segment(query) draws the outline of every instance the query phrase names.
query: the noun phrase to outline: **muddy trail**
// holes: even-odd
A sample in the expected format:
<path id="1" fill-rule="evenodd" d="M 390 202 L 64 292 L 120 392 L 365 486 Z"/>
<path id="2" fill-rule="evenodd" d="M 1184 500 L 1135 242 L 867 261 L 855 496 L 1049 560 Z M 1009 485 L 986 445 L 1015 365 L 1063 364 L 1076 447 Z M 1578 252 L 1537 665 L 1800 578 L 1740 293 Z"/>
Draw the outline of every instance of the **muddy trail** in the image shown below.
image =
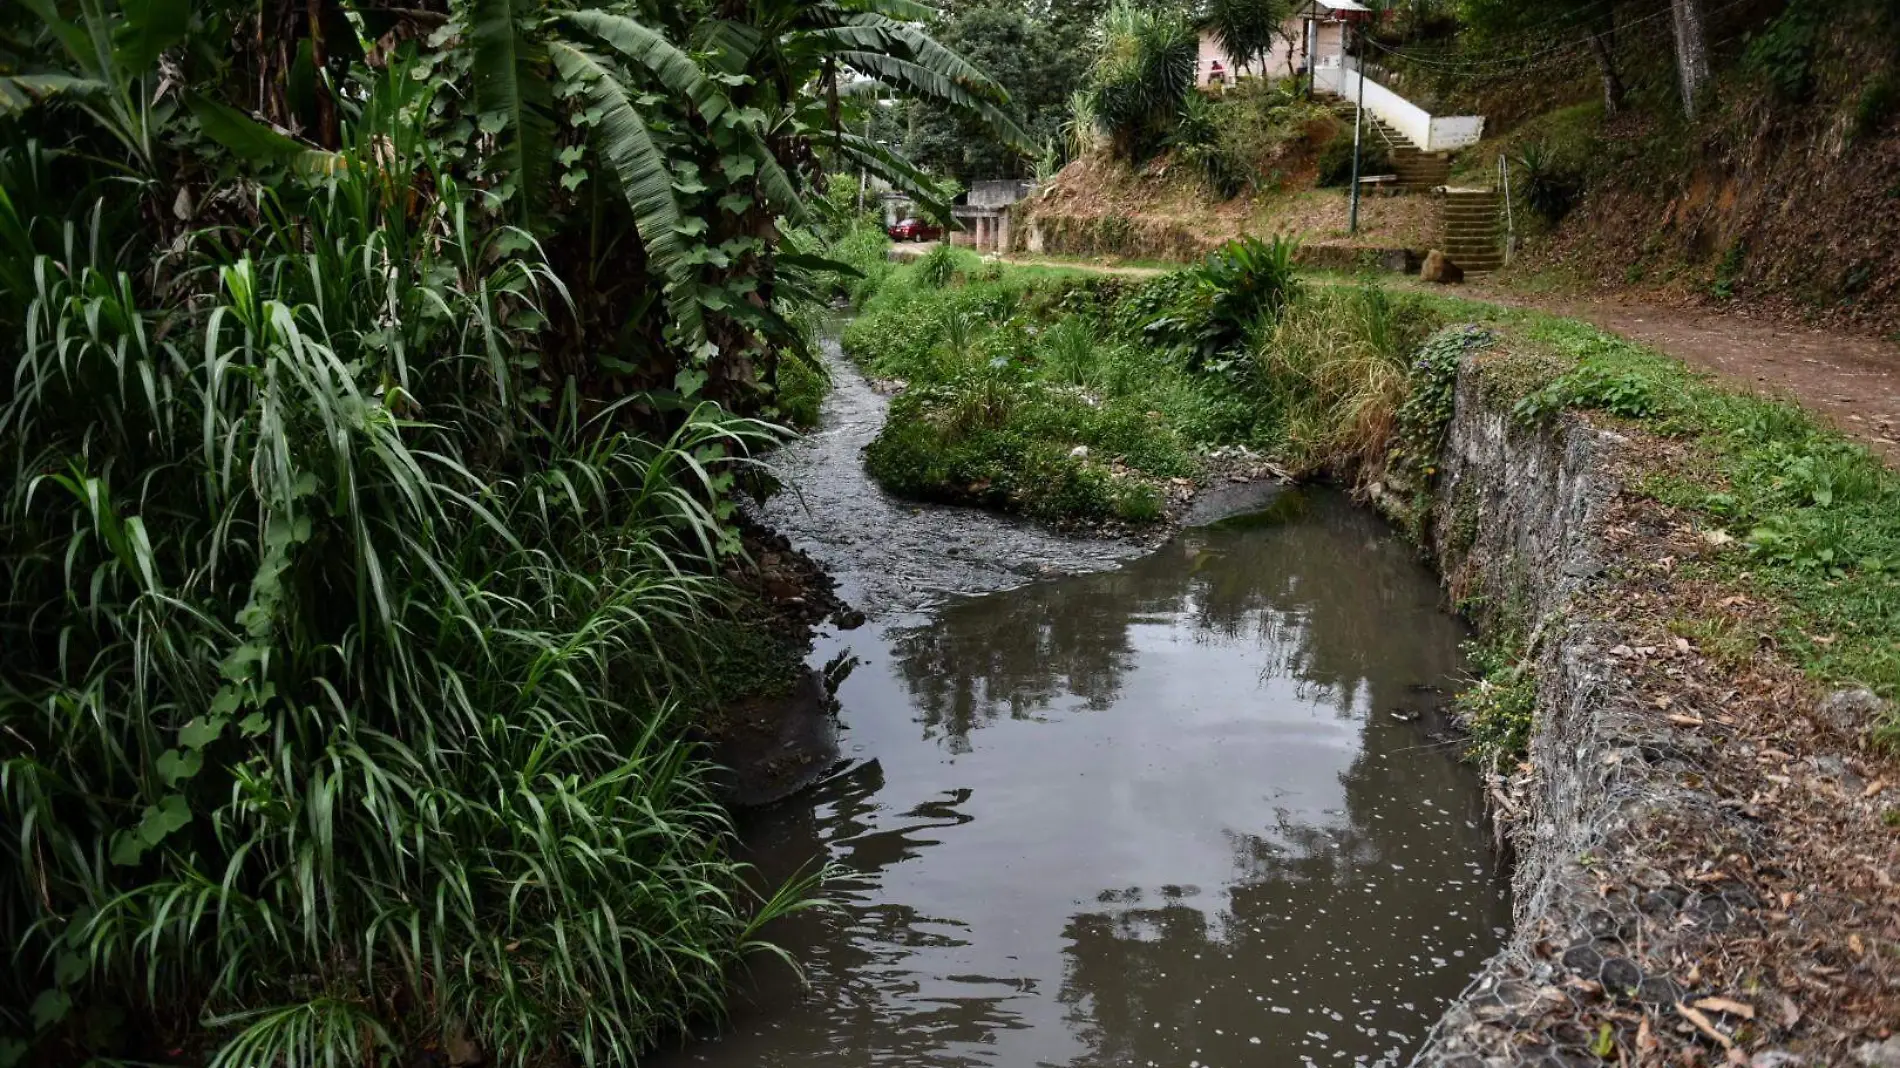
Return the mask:
<path id="1" fill-rule="evenodd" d="M 1741 314 L 1691 306 L 1679 307 L 1610 299 L 1574 299 L 1538 297 L 1479 282 L 1465 296 L 1506 307 L 1532 309 L 1588 322 L 1603 330 L 1650 347 L 1751 392 L 1781 397 L 1798 403 L 1884 459 L 1889 466 L 1900 466 L 1900 345 L 1872 337 L 1751 319 Z"/>

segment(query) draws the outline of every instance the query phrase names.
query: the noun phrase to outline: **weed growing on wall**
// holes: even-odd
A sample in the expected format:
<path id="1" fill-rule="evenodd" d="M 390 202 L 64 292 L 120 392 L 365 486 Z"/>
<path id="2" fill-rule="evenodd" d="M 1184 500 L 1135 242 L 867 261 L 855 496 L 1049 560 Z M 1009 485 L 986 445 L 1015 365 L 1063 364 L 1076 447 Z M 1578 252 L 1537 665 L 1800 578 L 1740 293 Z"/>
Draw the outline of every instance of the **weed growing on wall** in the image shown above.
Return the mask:
<path id="1" fill-rule="evenodd" d="M 1466 356 L 1495 344 L 1496 332 L 1468 323 L 1443 330 L 1422 345 L 1408 372 L 1408 392 L 1397 412 L 1397 431 L 1389 457 L 1392 469 L 1408 478 L 1421 492 L 1429 489 L 1437 473 L 1438 456 L 1454 411 L 1458 371 Z"/>
<path id="2" fill-rule="evenodd" d="M 1534 721 L 1537 692 L 1535 667 L 1525 656 L 1521 632 L 1505 630 L 1464 645 L 1476 677 L 1472 685 L 1458 695 L 1453 707 L 1469 735 L 1471 757 L 1485 767 L 1500 768 L 1523 758 Z"/>

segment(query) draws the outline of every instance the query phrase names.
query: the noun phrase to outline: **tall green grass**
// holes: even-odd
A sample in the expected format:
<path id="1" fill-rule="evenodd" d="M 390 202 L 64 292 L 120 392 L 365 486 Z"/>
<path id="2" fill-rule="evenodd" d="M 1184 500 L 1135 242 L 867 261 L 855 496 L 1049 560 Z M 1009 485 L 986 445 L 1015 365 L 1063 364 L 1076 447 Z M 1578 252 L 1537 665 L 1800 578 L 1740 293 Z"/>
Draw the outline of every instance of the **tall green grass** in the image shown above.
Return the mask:
<path id="1" fill-rule="evenodd" d="M 30 1061 L 147 1058 L 181 1045 L 217 1067 L 383 1062 L 461 1034 L 504 1063 L 627 1062 L 659 1033 L 720 1009 L 724 984 L 766 920 L 800 903 L 796 887 L 757 901 L 726 849 L 730 831 L 683 733 L 681 695 L 692 692 L 699 621 L 718 608 L 724 468 L 774 432 L 707 407 L 680 414 L 660 439 L 636 433 L 626 405 L 578 396 L 571 376 L 539 365 L 535 339 L 567 299 L 530 234 L 486 223 L 449 174 L 432 170 L 420 141 L 384 138 L 314 187 L 263 197 L 256 232 L 196 232 L 154 263 L 96 212 L 82 220 L 0 206 L 0 237 L 25 269 L 0 274 L 10 373 L 0 379 L 0 443 L 7 467 L 0 517 L 7 597 L 0 605 L 0 933 L 13 950 L 0 1028 Z"/>

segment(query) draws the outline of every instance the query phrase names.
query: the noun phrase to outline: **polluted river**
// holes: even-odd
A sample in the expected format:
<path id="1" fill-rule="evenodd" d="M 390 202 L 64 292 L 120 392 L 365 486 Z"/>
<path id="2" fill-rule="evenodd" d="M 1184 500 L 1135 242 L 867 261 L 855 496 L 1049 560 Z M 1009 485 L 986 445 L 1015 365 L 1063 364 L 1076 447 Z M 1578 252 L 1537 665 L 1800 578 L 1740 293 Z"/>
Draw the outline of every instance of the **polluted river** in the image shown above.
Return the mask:
<path id="1" fill-rule="evenodd" d="M 917 506 L 887 498 L 863 474 L 859 453 L 881 425 L 885 402 L 832 348 L 834 387 L 819 431 L 785 449 L 774 462 L 790 487 L 764 506 L 768 521 L 837 576 L 840 593 L 869 617 L 861 628 L 820 636 L 814 664 L 848 653 L 858 663 L 838 689 L 841 760 L 807 791 L 739 818 L 749 856 L 771 878 L 831 864 L 833 910 L 800 914 L 768 933 L 803 969 L 760 957 L 722 1028 L 657 1060 L 722 1068 L 900 1066 L 1174 1066 L 1402 1065 L 1504 937 L 1510 904 L 1476 781 L 1439 709 L 1463 673 L 1462 628 L 1413 550 L 1376 518 L 1330 490 L 1251 488 L 1157 548 L 1068 538 L 979 511 Z"/>

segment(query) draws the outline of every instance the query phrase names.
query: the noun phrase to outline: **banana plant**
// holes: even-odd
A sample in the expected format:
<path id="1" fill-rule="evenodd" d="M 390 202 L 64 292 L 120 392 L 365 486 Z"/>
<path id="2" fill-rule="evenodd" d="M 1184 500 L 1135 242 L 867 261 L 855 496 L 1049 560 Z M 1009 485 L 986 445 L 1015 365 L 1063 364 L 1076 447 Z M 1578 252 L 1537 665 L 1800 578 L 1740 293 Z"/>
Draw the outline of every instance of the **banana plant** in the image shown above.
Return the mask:
<path id="1" fill-rule="evenodd" d="M 775 306 L 779 220 L 804 220 L 803 190 L 822 180 L 821 151 L 854 169 L 863 167 L 942 213 L 948 209 L 937 182 L 889 148 L 847 131 L 846 111 L 860 106 L 868 91 L 933 100 L 989 123 L 1007 141 L 1029 151 L 1034 146 L 1002 109 L 1009 99 L 1000 86 L 927 34 L 922 24 L 936 12 L 912 0 L 723 0 L 699 11 L 635 0 L 532 10 L 528 0 L 468 0 L 457 15 L 469 28 L 476 107 L 498 145 L 493 159 L 520 216 L 532 221 L 559 197 L 548 166 L 561 139 L 562 100 L 631 210 L 646 263 L 663 289 L 673 343 L 689 354 L 673 383 L 686 395 L 716 383 L 712 396 L 729 402 L 772 374 L 775 351 L 792 333 Z"/>
<path id="2" fill-rule="evenodd" d="M 74 103 L 123 148 L 134 171 L 145 176 L 157 173 L 156 135 L 178 108 L 158 92 L 158 56 L 184 38 L 189 18 L 189 0 L 136 0 L 109 12 L 99 0 L 81 0 L 79 22 L 67 21 L 51 0 L 19 0 L 33 14 L 65 64 L 0 77 L 0 118 L 20 113 L 37 104 L 58 100 Z"/>

